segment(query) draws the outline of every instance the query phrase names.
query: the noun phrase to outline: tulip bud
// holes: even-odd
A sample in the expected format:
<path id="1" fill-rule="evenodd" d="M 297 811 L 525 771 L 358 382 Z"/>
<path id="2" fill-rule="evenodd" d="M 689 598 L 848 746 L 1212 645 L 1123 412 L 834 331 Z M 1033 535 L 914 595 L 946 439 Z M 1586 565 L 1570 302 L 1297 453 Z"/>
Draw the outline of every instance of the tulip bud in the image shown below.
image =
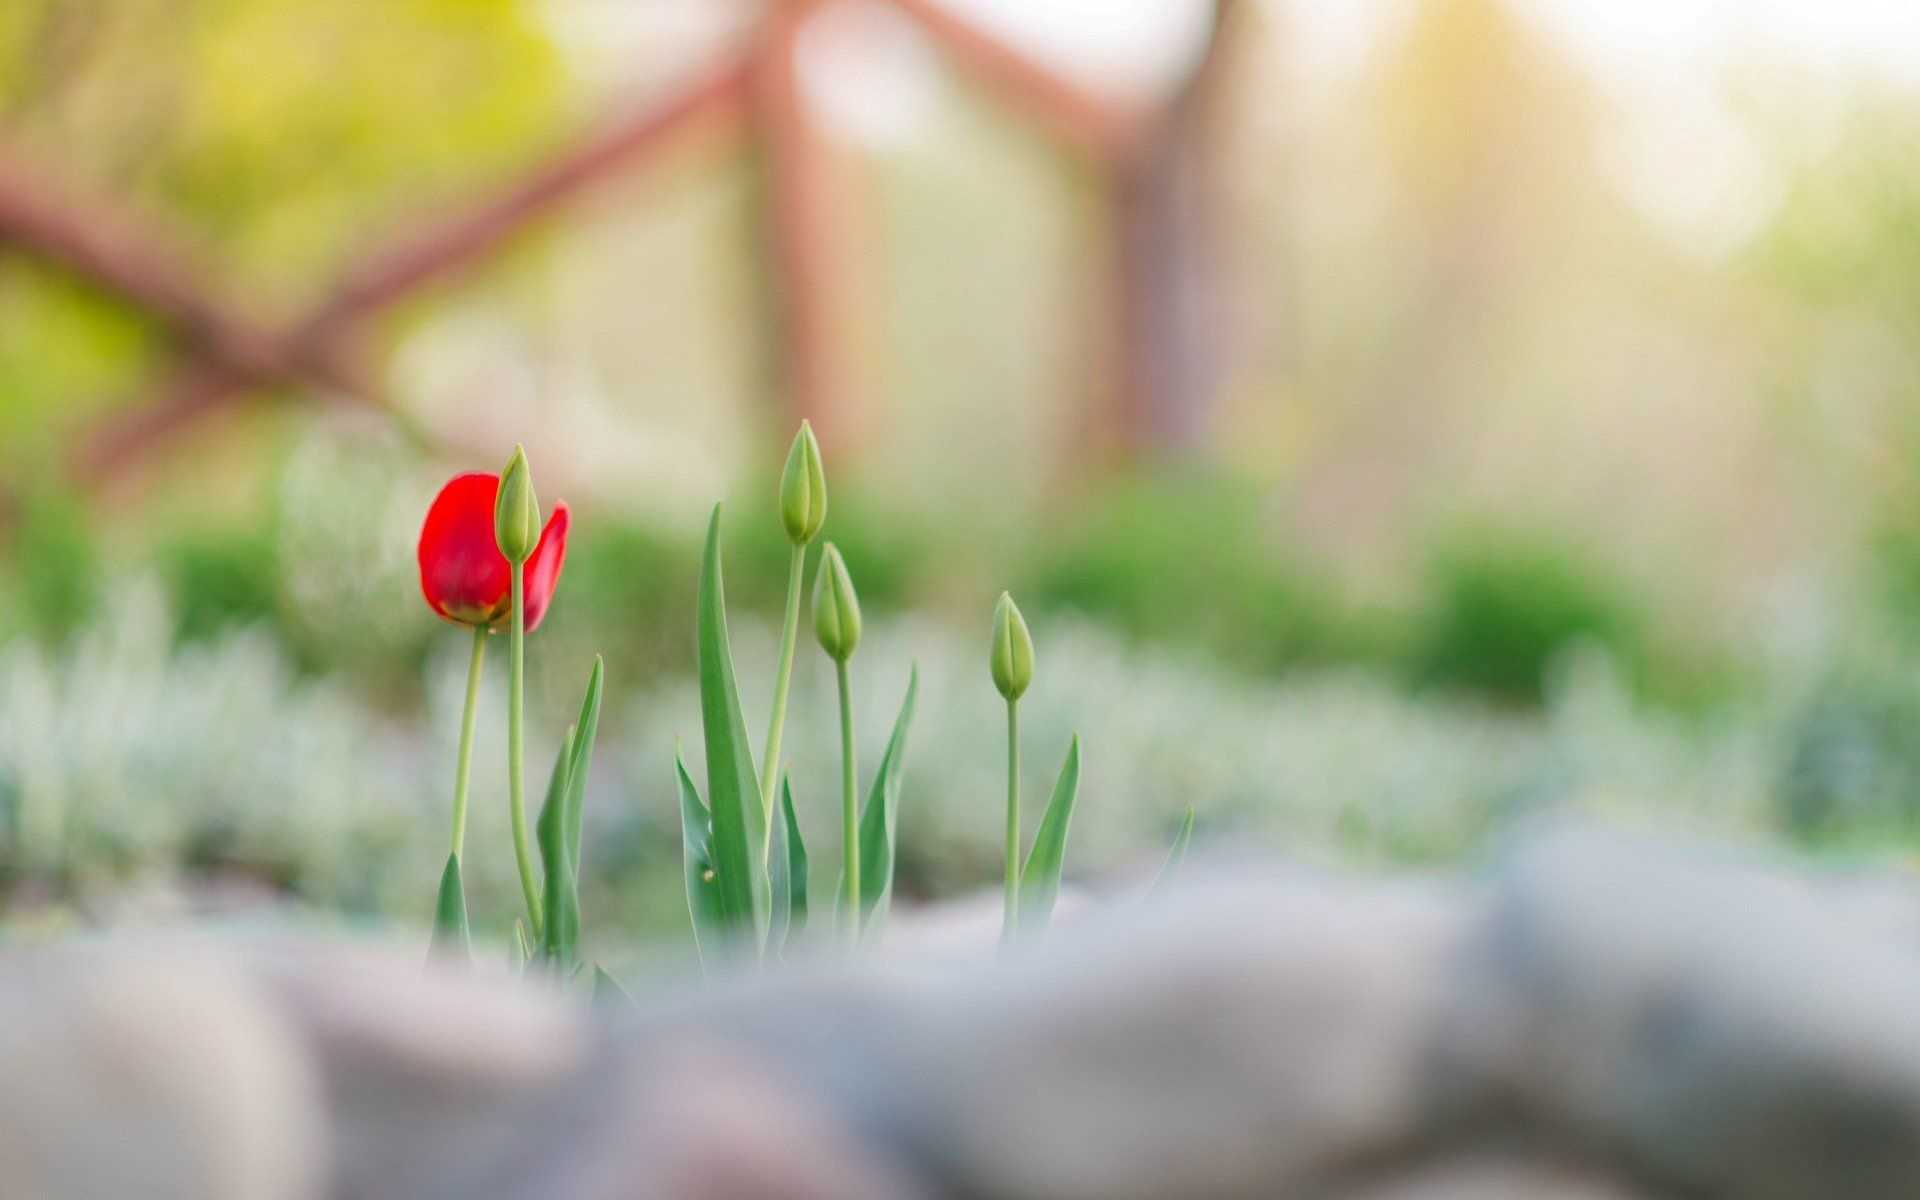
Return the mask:
<path id="1" fill-rule="evenodd" d="M 825 520 L 827 508 L 827 493 L 819 446 L 808 421 L 803 420 L 793 441 L 783 470 L 780 492 L 781 519 L 787 536 L 797 546 L 805 546 L 817 535 Z"/>
<path id="2" fill-rule="evenodd" d="M 503 471 L 495 506 L 495 535 L 499 549 L 510 563 L 523 563 L 532 555 L 540 536 L 539 510 L 523 446 L 517 445 L 513 455 Z"/>
<path id="3" fill-rule="evenodd" d="M 854 652 L 861 633 L 861 617 L 857 596 L 842 557 L 834 545 L 829 542 L 824 548 L 816 579 L 813 610 L 816 635 L 823 649 L 837 662 L 845 662 Z"/>
<path id="4" fill-rule="evenodd" d="M 1029 687 L 1034 674 L 1034 649 L 1028 629 L 1018 609 L 1008 593 L 1002 592 L 994 611 L 990 658 L 991 672 L 996 689 L 1009 701 L 1017 700 Z"/>

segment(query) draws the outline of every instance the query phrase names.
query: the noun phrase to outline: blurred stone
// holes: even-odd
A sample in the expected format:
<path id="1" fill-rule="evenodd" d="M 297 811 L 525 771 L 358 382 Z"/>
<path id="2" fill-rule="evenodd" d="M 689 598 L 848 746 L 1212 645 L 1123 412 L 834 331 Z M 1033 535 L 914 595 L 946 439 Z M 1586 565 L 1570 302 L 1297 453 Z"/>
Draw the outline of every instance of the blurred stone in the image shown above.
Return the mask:
<path id="1" fill-rule="evenodd" d="M 1678 1200 L 1909 1200 L 1920 1193 L 1920 893 L 1902 876 L 1807 877 L 1710 852 L 1593 834 L 1550 834 L 1522 844 L 1482 886 L 1355 882 L 1266 865 L 1199 866 L 1156 903 L 1095 893 L 1062 908 L 1049 939 L 1006 957 L 964 953 L 982 913 L 963 910 L 938 935 L 857 967 L 821 960 L 766 978 L 649 989 L 637 1011 L 602 1011 L 505 977 L 424 971 L 421 952 L 283 940 L 218 943 L 147 939 L 52 946 L 0 956 L 0 1199 L 11 1200 L 860 1200 Z"/>
<path id="2" fill-rule="evenodd" d="M 1463 930 L 1453 904 L 1426 894 L 1335 885 L 1289 876 L 1207 882 L 1187 889 L 1173 905 L 1112 904 L 997 969 L 958 979 L 868 1021 L 868 1086 L 849 1103 L 906 1147 L 951 1191 L 971 1196 L 1046 1200 L 1265 1196 L 1277 1185 L 1333 1176 L 1347 1165 L 1412 1143 L 1424 1134 L 1424 1077 L 1448 959 Z"/>
<path id="3" fill-rule="evenodd" d="M 1453 992 L 1453 1018 L 1443 1045 L 1447 1061 L 1477 1088 L 1484 1113 L 1569 1138 L 1672 1187 L 1751 1200 L 1861 1200 L 1920 1195 L 1920 957 L 1892 923 L 1868 921 L 1808 880 L 1717 855 L 1610 836 L 1549 836 L 1514 855 Z"/>
<path id="4" fill-rule="evenodd" d="M 1654 1200 L 1644 1193 L 1628 1190 L 1585 1173 L 1528 1162 L 1473 1156 L 1464 1156 L 1434 1165 L 1395 1172 L 1389 1178 L 1301 1200 Z"/>
<path id="5" fill-rule="evenodd" d="M 0 1195 L 10 1200 L 315 1200 L 324 1194 L 324 1112 L 310 1061 L 286 1017 L 230 962 L 200 946 L 80 946 L 9 954 L 0 970 Z"/>

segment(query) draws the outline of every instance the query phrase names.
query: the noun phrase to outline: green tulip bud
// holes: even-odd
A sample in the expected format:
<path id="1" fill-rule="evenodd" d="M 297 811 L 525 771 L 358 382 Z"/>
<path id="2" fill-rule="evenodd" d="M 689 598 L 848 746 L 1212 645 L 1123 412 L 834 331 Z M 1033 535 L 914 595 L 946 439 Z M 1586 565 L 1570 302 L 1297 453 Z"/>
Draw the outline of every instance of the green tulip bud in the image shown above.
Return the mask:
<path id="1" fill-rule="evenodd" d="M 787 536 L 797 546 L 805 546 L 818 534 L 826 518 L 828 496 L 819 446 L 808 421 L 803 420 L 793 441 L 783 470 L 780 492 L 781 519 Z"/>
<path id="2" fill-rule="evenodd" d="M 991 673 L 996 688 L 1009 701 L 1017 700 L 1031 684 L 1034 671 L 1034 650 L 1030 634 L 1022 616 L 1008 593 L 1002 592 L 994 610 L 990 658 Z"/>
<path id="3" fill-rule="evenodd" d="M 539 508 L 523 446 L 516 445 L 514 453 L 503 471 L 495 507 L 495 530 L 498 547 L 510 563 L 523 563 L 531 556 L 539 541 L 540 531 Z"/>
<path id="4" fill-rule="evenodd" d="M 861 615 L 856 593 L 842 557 L 834 545 L 829 542 L 824 548 L 816 579 L 813 608 L 816 635 L 823 649 L 837 662 L 846 662 L 853 653 L 861 635 Z"/>

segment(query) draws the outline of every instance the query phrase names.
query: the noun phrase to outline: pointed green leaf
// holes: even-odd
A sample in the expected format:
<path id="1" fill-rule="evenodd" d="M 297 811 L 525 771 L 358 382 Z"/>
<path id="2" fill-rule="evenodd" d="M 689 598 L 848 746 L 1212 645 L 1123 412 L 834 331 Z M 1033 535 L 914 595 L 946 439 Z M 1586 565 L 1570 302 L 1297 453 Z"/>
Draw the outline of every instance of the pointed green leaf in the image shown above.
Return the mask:
<path id="1" fill-rule="evenodd" d="M 601 656 L 596 655 L 576 726 L 578 732 L 571 740 L 567 781 L 566 832 L 565 844 L 577 879 L 580 867 L 580 849 L 584 796 L 600 713 L 604 679 L 604 662 Z"/>
<path id="2" fill-rule="evenodd" d="M 1150 898 L 1159 894 L 1177 879 L 1186 856 L 1195 820 L 1195 811 L 1193 805 L 1188 805 L 1173 843 L 1147 894 Z"/>
<path id="3" fill-rule="evenodd" d="M 776 819 L 771 823 L 770 836 L 768 892 L 769 896 L 769 917 L 766 941 L 766 951 L 777 955 L 785 943 L 791 909 L 792 894 L 788 879 L 789 859 L 787 846 L 788 828 L 784 820 Z M 788 779 L 783 772 L 779 782 L 783 795 L 788 789 Z"/>
<path id="4" fill-rule="evenodd" d="M 738 696 L 726 624 L 720 545 L 720 505 L 714 507 L 703 552 L 696 608 L 698 669 L 708 781 L 707 797 L 711 819 L 711 865 L 728 923 L 758 932 L 764 930 L 767 912 L 765 872 L 768 841 L 768 815 L 761 799 Z"/>
<path id="5" fill-rule="evenodd" d="M 898 833 L 898 813 L 907 740 L 917 700 L 918 672 L 916 663 L 911 669 L 907 690 L 859 819 L 859 839 L 863 924 L 869 931 L 883 924 L 890 907 Z"/>
<path id="6" fill-rule="evenodd" d="M 702 963 L 710 968 L 718 964 L 728 938 L 727 920 L 712 864 L 710 847 L 711 829 L 709 813 L 676 745 L 676 775 L 683 829 L 683 871 L 691 921 Z"/>
<path id="7" fill-rule="evenodd" d="M 544 875 L 543 923 L 536 952 L 543 962 L 563 968 L 571 963 L 577 942 L 579 918 L 575 874 L 566 842 L 567 798 L 570 789 L 569 770 L 577 732 L 570 726 L 564 735 L 551 772 L 546 794 L 535 826 Z"/>
<path id="8" fill-rule="evenodd" d="M 1080 746 L 1077 733 L 1072 740 L 1055 787 L 1046 807 L 1029 856 L 1020 878 L 1018 904 L 1021 934 L 1039 934 L 1044 930 L 1057 897 L 1069 825 L 1078 790 L 1080 770 Z"/>
<path id="9" fill-rule="evenodd" d="M 439 887 L 434 924 L 428 952 L 433 959 L 470 968 L 472 959 L 468 920 L 459 857 L 450 852 Z"/>
<path id="10" fill-rule="evenodd" d="M 514 927 L 514 935 L 509 944 L 509 963 L 510 973 L 516 975 L 522 974 L 531 958 L 531 948 L 523 918 L 516 917 Z"/>
<path id="11" fill-rule="evenodd" d="M 781 775 L 780 786 L 780 823 L 785 851 L 785 869 L 782 873 L 787 895 L 787 934 L 780 944 L 781 951 L 794 946 L 806 929 L 806 844 L 801 839 L 801 819 L 793 814 L 793 780 Z"/>
<path id="12" fill-rule="evenodd" d="M 635 1007 L 634 1001 L 631 995 L 617 979 L 596 961 L 593 965 L 593 978 L 592 1001 L 595 1005 L 617 1007 Z"/>
<path id="13" fill-rule="evenodd" d="M 584 794 L 599 718 L 604 677 L 604 661 L 596 655 L 577 724 L 566 730 L 538 821 L 537 832 L 545 873 L 543 912 L 550 914 L 542 931 L 542 955 L 557 972 L 565 972 L 575 964 L 582 921 L 579 899 L 580 841 Z"/>

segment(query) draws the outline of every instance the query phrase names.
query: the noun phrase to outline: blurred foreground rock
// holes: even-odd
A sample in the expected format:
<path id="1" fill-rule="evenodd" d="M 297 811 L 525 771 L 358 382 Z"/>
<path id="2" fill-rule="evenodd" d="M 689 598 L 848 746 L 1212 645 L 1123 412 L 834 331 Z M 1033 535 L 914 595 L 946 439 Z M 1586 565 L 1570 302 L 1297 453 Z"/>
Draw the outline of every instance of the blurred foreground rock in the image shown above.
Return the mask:
<path id="1" fill-rule="evenodd" d="M 1551 834 L 1520 847 L 1484 884 L 1360 884 L 1275 867 L 1199 868 L 1163 903 L 1111 900 L 1060 923 L 1051 942 L 1003 962 L 932 966 L 903 946 L 878 966 L 805 968 L 771 979 L 649 993 L 636 1011 L 594 1011 L 508 981 L 423 973 L 414 955 L 334 945 L 138 940 L 17 950 L 0 959 L 0 1198 L 10 1200 L 735 1200 L 754 1196 L 859 1200 L 1256 1200 L 1873 1200 L 1920 1197 L 1920 890 L 1907 878 L 1810 879 L 1715 855 L 1590 834 Z"/>

